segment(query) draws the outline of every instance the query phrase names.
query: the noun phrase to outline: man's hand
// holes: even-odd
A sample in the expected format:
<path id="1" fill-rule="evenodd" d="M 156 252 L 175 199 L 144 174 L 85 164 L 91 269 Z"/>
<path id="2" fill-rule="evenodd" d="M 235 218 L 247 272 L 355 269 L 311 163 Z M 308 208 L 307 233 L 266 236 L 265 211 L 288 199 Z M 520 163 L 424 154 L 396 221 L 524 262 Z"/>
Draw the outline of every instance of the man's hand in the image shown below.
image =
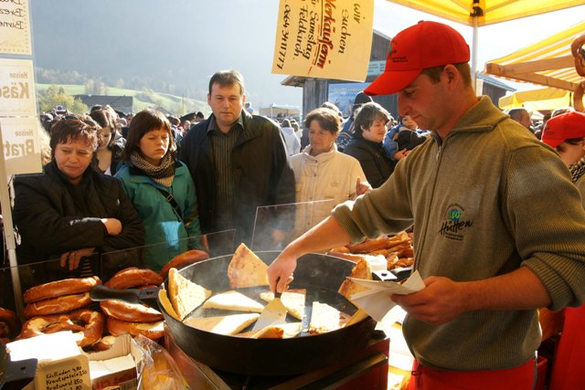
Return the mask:
<path id="1" fill-rule="evenodd" d="M 285 250 L 272 262 L 267 271 L 270 289 L 273 292 L 277 291 L 282 292 L 286 291 L 288 285 L 294 280 L 293 273 L 296 268 L 297 262 L 296 257 L 288 255 L 287 255 Z"/>
<path id="2" fill-rule="evenodd" d="M 551 305 L 552 300 L 546 288 L 538 276 L 528 266 L 521 266 L 520 268 L 511 272 L 482 280 L 459 282 L 443 277 L 432 276 L 423 280 L 426 286 L 423 290 L 407 295 L 392 295 L 392 299 L 414 318 L 435 325 L 442 324 L 450 321 L 464 312 L 480 310 L 533 310 Z"/>
<path id="3" fill-rule="evenodd" d="M 366 181 L 364 182 L 363 183 L 359 177 L 358 176 L 356 183 L 356 195 L 358 196 L 366 193 L 372 190 L 372 188 L 370 184 Z"/>
<path id="4" fill-rule="evenodd" d="M 114 218 L 103 218 L 101 220 L 105 227 L 109 235 L 117 235 L 121 233 L 122 229 L 122 225 L 120 221 L 118 219 Z"/>
<path id="5" fill-rule="evenodd" d="M 95 248 L 85 248 L 74 251 L 68 252 L 63 253 L 60 257 L 60 266 L 64 268 L 68 265 L 68 270 L 70 271 L 79 267 L 80 262 L 83 257 L 88 257 L 94 253 Z"/>
<path id="6" fill-rule="evenodd" d="M 397 162 L 398 161 L 404 158 L 408 155 L 409 152 L 406 148 L 399 151 L 394 154 L 394 158 Z"/>
<path id="7" fill-rule="evenodd" d="M 392 300 L 400 306 L 413 318 L 434 325 L 438 325 L 449 322 L 461 314 L 466 311 L 463 303 L 465 298 L 460 292 L 459 283 L 455 282 L 448 278 L 432 276 L 423 280 L 426 286 L 423 290 L 407 295 L 402 295 L 392 294 Z"/>

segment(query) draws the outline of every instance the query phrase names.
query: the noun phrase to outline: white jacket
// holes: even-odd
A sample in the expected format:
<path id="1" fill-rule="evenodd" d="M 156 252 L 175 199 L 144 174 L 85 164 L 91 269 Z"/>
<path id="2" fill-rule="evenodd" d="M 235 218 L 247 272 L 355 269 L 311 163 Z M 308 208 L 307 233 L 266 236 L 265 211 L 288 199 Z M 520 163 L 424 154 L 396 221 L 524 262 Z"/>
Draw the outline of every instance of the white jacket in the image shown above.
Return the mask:
<path id="1" fill-rule="evenodd" d="M 285 140 L 286 146 L 287 146 L 288 154 L 291 156 L 300 152 L 300 146 L 301 148 L 300 140 L 292 127 L 281 127 L 281 131 Z"/>
<path id="2" fill-rule="evenodd" d="M 291 162 L 295 177 L 296 187 L 296 200 L 297 204 L 295 230 L 294 237 L 297 237 L 331 214 L 331 210 L 338 204 L 348 200 L 356 198 L 356 185 L 358 176 L 362 182 L 366 182 L 366 177 L 358 160 L 351 156 L 339 152 L 335 143 L 329 152 L 322 153 L 315 157 L 310 155 L 311 145 L 307 146 L 302 153 L 291 156 Z"/>

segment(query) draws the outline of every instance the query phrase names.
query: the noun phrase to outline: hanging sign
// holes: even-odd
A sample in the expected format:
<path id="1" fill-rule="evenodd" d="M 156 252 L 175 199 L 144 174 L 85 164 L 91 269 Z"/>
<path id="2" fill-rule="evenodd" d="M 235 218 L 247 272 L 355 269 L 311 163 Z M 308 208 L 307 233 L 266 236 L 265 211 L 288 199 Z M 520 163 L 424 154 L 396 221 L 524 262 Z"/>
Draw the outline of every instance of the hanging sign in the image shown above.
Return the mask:
<path id="1" fill-rule="evenodd" d="M 5 0 L 0 2 L 0 54 L 32 55 L 32 51 L 29 16 L 29 7 L 28 0 Z"/>
<path id="2" fill-rule="evenodd" d="M 374 0 L 280 0 L 272 73 L 309 77 L 358 81 L 366 81 L 371 49 L 373 30 Z"/>
<path id="3" fill-rule="evenodd" d="M 0 117 L 19 116 L 37 116 L 35 90 L 33 64 L 32 60 L 0 59 Z"/>
<path id="4" fill-rule="evenodd" d="M 17 118 L 0 118 L 0 126 L 2 133 L 3 149 L 6 168 L 6 173 L 9 175 L 27 173 L 36 173 L 42 171 L 41 160 L 41 148 L 38 136 L 40 124 L 36 117 L 21 117 Z"/>

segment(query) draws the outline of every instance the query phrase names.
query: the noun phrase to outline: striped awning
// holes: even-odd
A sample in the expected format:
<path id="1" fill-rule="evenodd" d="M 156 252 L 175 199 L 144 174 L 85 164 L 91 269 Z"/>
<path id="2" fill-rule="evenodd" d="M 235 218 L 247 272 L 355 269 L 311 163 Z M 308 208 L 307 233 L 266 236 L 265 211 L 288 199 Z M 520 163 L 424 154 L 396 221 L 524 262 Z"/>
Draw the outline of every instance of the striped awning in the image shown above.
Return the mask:
<path id="1" fill-rule="evenodd" d="M 485 63 L 485 73 L 518 81 L 522 81 L 566 90 L 573 91 L 579 82 L 583 81 L 583 77 L 579 76 L 575 68 L 574 58 L 571 53 L 571 45 L 575 38 L 585 33 L 585 21 L 548 38 L 501 58 L 492 60 Z"/>

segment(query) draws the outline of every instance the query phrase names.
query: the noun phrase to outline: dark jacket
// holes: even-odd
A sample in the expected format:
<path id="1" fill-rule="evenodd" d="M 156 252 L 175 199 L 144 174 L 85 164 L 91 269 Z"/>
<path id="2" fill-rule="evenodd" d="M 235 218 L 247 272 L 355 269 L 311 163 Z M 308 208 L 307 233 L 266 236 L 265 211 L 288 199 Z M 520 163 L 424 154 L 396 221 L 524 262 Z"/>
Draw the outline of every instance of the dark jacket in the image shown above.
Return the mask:
<path id="1" fill-rule="evenodd" d="M 121 133 L 116 132 L 115 135 L 114 141 L 106 147 L 112 152 L 111 158 L 110 171 L 110 176 L 114 176 L 119 168 L 122 158 L 121 156 L 127 140 L 123 137 Z M 95 152 L 94 157 L 93 165 L 97 170 L 101 172 L 99 168 L 98 162 Z"/>
<path id="2" fill-rule="evenodd" d="M 342 153 L 350 155 L 358 160 L 366 176 L 367 180 L 374 189 L 382 185 L 394 171 L 395 162 L 386 157 L 381 143 L 378 144 L 367 140 L 360 137 L 361 138 L 353 138 L 345 148 Z"/>
<path id="3" fill-rule="evenodd" d="M 14 221 L 23 242 L 17 249 L 18 259 L 20 264 L 59 258 L 62 253 L 85 248 L 95 247 L 96 252 L 103 253 L 142 246 L 144 241 L 144 229 L 142 223 L 124 191 L 120 182 L 113 177 L 102 175 L 90 167 L 85 172 L 81 182 L 78 186 L 71 185 L 53 161 L 44 167 L 44 173 L 18 176 L 14 181 L 15 199 L 13 214 Z M 123 228 L 119 235 L 108 235 L 100 218 L 115 218 L 120 220 Z"/>
<path id="4" fill-rule="evenodd" d="M 250 245 L 258 206 L 295 203 L 295 182 L 284 140 L 278 127 L 267 118 L 251 115 L 242 110 L 243 130 L 233 149 L 231 158 L 234 179 L 234 200 L 235 214 L 234 221 L 236 232 L 236 245 L 242 242 Z M 215 195 L 215 173 L 212 145 L 207 131 L 209 122 L 214 119 L 213 115 L 192 127 L 182 141 L 179 159 L 186 163 L 195 183 L 199 208 L 199 215 L 202 234 L 218 232 L 214 219 Z M 287 230 L 292 230 L 293 218 L 290 223 L 279 227 Z"/>

